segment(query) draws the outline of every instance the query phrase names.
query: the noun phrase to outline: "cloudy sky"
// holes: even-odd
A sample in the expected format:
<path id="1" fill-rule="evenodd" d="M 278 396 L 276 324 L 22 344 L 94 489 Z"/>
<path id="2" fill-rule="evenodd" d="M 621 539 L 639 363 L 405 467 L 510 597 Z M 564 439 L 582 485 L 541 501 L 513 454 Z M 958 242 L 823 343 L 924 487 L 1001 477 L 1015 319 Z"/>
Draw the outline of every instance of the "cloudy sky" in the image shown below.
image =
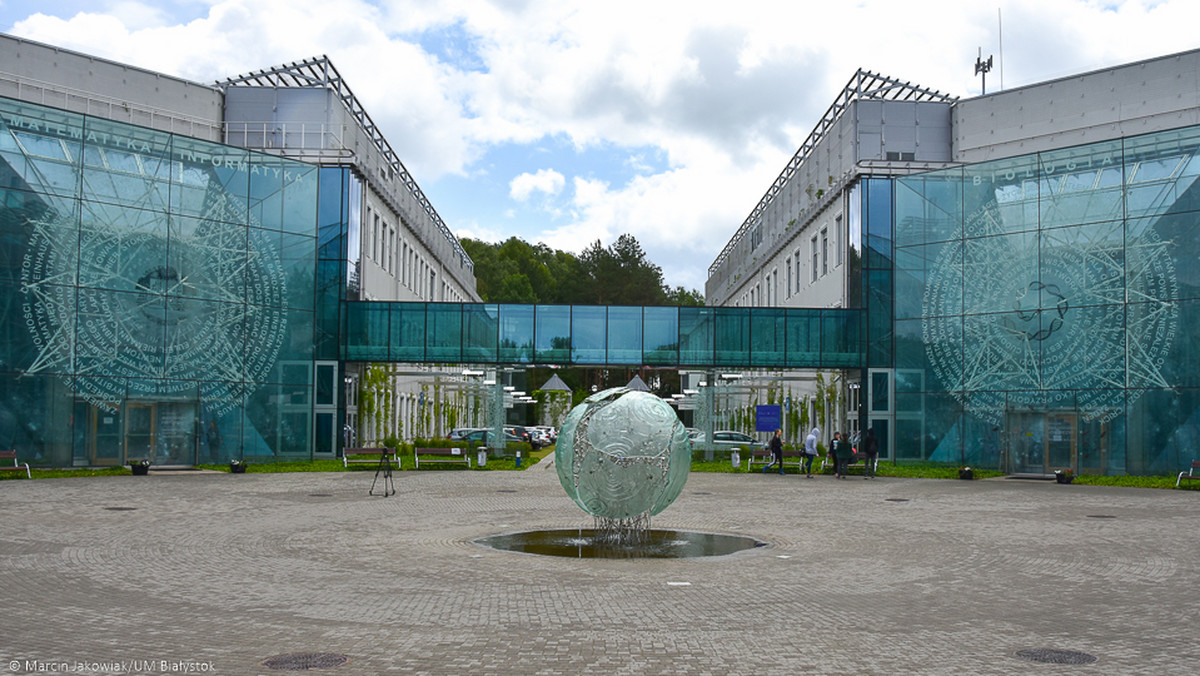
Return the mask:
<path id="1" fill-rule="evenodd" d="M 329 56 L 451 228 L 461 236 L 497 241 L 514 236 L 577 253 L 597 238 L 607 246 L 621 233 L 633 233 L 671 284 L 702 290 L 708 267 L 858 67 L 964 98 L 980 94 L 981 82 L 972 70 L 978 52 L 996 55 L 988 92 L 1200 47 L 1200 3 L 1195 0 L 990 0 L 745 0 L 736 3 L 711 0 L 159 0 L 0 0 L 0 31 L 205 83 L 322 54 Z"/>

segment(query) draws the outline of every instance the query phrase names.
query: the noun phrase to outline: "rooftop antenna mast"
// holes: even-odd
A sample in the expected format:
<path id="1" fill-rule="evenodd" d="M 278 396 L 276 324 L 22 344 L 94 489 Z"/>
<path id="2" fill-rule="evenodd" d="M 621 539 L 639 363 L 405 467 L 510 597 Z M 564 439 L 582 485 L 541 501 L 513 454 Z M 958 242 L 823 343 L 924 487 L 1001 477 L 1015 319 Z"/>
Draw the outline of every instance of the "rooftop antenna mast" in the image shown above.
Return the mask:
<path id="1" fill-rule="evenodd" d="M 993 68 L 993 58 L 991 54 L 986 61 L 982 60 L 982 49 L 980 48 L 974 67 L 975 75 L 982 75 L 982 94 L 986 95 L 986 74 Z"/>

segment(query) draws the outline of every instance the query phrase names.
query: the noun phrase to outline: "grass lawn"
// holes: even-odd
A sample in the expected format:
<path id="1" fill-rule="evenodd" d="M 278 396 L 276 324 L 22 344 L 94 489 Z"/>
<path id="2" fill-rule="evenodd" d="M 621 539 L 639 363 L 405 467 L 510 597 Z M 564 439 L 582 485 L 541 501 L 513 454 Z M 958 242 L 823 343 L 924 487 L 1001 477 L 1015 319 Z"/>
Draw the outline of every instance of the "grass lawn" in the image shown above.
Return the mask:
<path id="1" fill-rule="evenodd" d="M 375 471 L 377 466 L 371 463 L 353 464 L 347 469 L 340 459 L 323 459 L 274 462 L 267 458 L 248 458 L 247 473 L 255 473 Z M 554 446 L 523 453 L 521 467 L 517 468 L 515 456 L 489 457 L 485 467 L 473 467 L 469 470 L 463 465 L 437 465 L 433 459 L 426 461 L 429 471 L 523 471 L 554 452 Z M 1175 489 L 1176 475 L 1162 476 L 1105 476 L 1082 474 L 1075 477 L 1074 484 L 1166 489 Z M 958 479 L 958 468 L 925 463 L 910 463 L 898 464 L 879 462 L 877 474 L 882 477 Z M 128 466 L 99 468 L 32 468 L 33 479 L 118 476 L 132 474 Z M 748 473 L 744 459 L 740 468 L 734 468 L 729 459 L 706 462 L 698 459 L 692 462 L 691 471 L 710 473 Z M 974 475 L 976 480 L 1004 476 L 1002 472 L 975 468 Z M 200 464 L 196 468 L 230 473 L 229 464 Z M 0 472 L 0 481 L 26 479 L 23 472 Z M 411 452 L 401 455 L 404 471 L 411 471 L 414 464 Z M 1200 490 L 1200 482 L 1188 482 L 1181 485 L 1181 490 Z M 796 467 L 786 467 L 786 474 L 799 474 Z M 852 469 L 853 474 L 861 474 L 861 467 Z M 814 474 L 819 466 L 819 461 L 814 464 Z M 832 471 L 828 468 L 823 474 L 832 475 Z"/>

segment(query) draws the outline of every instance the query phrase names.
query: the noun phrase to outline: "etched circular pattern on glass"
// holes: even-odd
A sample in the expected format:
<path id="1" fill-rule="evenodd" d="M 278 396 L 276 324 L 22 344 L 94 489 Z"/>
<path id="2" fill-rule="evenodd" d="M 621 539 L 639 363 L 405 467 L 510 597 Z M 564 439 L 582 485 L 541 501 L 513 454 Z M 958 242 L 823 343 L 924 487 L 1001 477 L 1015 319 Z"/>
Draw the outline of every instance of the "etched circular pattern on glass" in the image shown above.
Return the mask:
<path id="1" fill-rule="evenodd" d="M 246 227 L 246 212 L 212 187 L 203 217 L 186 219 L 128 209 L 85 208 L 78 230 L 71 220 L 51 215 L 33 223 L 22 271 L 25 324 L 39 353 L 25 373 L 57 373 L 79 396 L 108 411 L 128 397 L 158 397 L 197 392 L 210 412 L 218 415 L 241 405 L 243 397 L 269 375 L 285 337 L 287 309 L 284 276 L 277 250 L 258 229 Z"/>
<path id="2" fill-rule="evenodd" d="M 923 342 L 933 369 L 944 388 L 960 400 L 969 414 L 998 423 L 1008 405 L 1076 408 L 1085 420 L 1107 420 L 1119 415 L 1146 388 L 1166 386 L 1161 371 L 1178 325 L 1177 283 L 1168 245 L 1143 220 L 1126 226 L 1120 221 L 1016 233 L 1006 230 L 999 207 L 993 201 L 973 214 L 964 225 L 968 238 L 943 244 L 930 270 L 923 298 Z"/>

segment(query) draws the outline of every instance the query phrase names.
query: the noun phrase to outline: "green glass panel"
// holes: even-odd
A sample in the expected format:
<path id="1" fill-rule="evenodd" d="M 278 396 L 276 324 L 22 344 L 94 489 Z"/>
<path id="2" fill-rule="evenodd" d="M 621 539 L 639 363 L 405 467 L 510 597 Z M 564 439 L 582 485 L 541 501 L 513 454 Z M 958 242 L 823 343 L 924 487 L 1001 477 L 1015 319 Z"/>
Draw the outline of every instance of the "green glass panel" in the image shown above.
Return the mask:
<path id="1" fill-rule="evenodd" d="M 1162 341 L 1171 343 L 1168 354 L 1162 366 L 1162 374 L 1167 381 L 1176 387 L 1200 387 L 1200 336 L 1196 332 L 1177 329 L 1173 335 L 1169 333 L 1162 337 Z M 1178 313 L 1178 327 L 1193 327 L 1200 326 L 1200 300 L 1190 299 L 1177 301 Z M 1136 313 L 1144 316 L 1154 309 L 1152 305 Z M 1140 318 L 1135 316 L 1132 321 L 1137 322 Z"/>
<path id="2" fill-rule="evenodd" d="M 758 366 L 781 366 L 785 365 L 786 343 L 786 311 L 781 308 L 750 308 L 751 364 Z"/>
<path id="3" fill-rule="evenodd" d="M 5 369 L 29 369 L 48 372 L 67 373 L 73 371 L 72 351 L 54 337 L 62 335 L 70 337 L 78 323 L 76 287 L 44 284 L 24 285 L 18 281 L 0 281 L 0 302 L 14 310 L 10 320 L 0 322 L 0 363 L 7 365 Z M 20 315 L 14 313 L 19 309 Z"/>
<path id="4" fill-rule="evenodd" d="M 897 319 L 921 318 L 926 312 L 926 290 L 931 280 L 937 280 L 938 284 L 929 288 L 930 309 L 936 307 L 943 313 L 954 307 L 956 313 L 961 311 L 961 278 L 954 284 L 949 278 L 943 279 L 940 274 L 945 268 L 953 269 L 956 263 L 961 268 L 961 242 L 939 242 L 935 244 L 910 246 L 896 250 L 897 267 L 895 277 L 895 311 Z M 957 255 L 958 259 L 939 262 L 942 256 L 951 257 Z"/>
<path id="5" fill-rule="evenodd" d="M 1185 356 L 1195 343 L 1195 333 L 1182 328 L 1196 325 L 1181 322 L 1181 302 L 1147 299 L 1142 302 L 1125 305 L 1124 327 L 1121 327 L 1120 306 L 1101 306 L 1092 310 L 1094 317 L 1110 322 L 1114 326 L 1104 336 L 1107 342 L 1101 354 L 1115 353 L 1121 355 L 1120 347 L 1124 347 L 1125 364 L 1117 363 L 1117 367 L 1124 365 L 1127 370 L 1126 386 L 1133 388 L 1172 386 L 1180 380 L 1168 381 L 1166 376 L 1179 370 L 1175 361 Z M 1092 385 L 1098 387 L 1112 383 L 1102 382 Z M 1099 365 L 1093 365 L 1093 369 L 1102 374 Z M 1195 302 L 1188 302 L 1189 311 Z"/>
<path id="6" fill-rule="evenodd" d="M 317 233 L 317 216 L 318 172 L 317 168 L 293 162 L 281 164 L 284 174 L 282 189 L 282 221 L 281 226 L 285 231 L 314 237 Z"/>
<path id="7" fill-rule="evenodd" d="M 1061 316 L 1066 313 L 1068 307 L 1123 302 L 1125 298 L 1125 228 L 1118 220 L 1071 227 L 1062 227 L 1043 231 L 1040 239 L 1039 268 L 1040 307 L 1050 310 L 1057 308 Z"/>
<path id="8" fill-rule="evenodd" d="M 1107 180 L 1101 181 L 1106 169 L 1116 169 L 1121 153 L 1120 141 L 1048 152 L 1039 155 L 1040 197 L 1041 210 L 1040 223 L 1042 228 L 1119 219 L 1123 213 L 1121 184 L 1109 185 Z"/>
<path id="9" fill-rule="evenodd" d="M 382 303 L 351 303 L 346 305 L 346 326 L 345 331 L 346 341 L 345 358 L 350 360 L 367 361 L 384 361 L 389 358 L 390 318 L 389 305 Z"/>
<path id="10" fill-rule="evenodd" d="M 601 364 L 606 363 L 607 307 L 572 306 L 572 362 L 578 364 Z"/>
<path id="11" fill-rule="evenodd" d="M 312 312 L 314 309 L 314 300 L 312 284 L 313 273 L 316 263 L 315 237 L 283 232 L 277 236 L 281 270 L 286 294 L 286 307 Z"/>
<path id="12" fill-rule="evenodd" d="M 18 185 L 6 180 L 5 187 L 18 187 L 56 197 L 47 200 L 60 212 L 71 212 L 70 205 L 55 198 L 72 198 L 77 195 L 82 157 L 83 117 L 73 113 L 5 99 L 0 99 L 0 158 L 20 180 Z"/>
<path id="13" fill-rule="evenodd" d="M 254 154 L 249 157 L 249 206 L 251 222 L 263 228 L 282 229 L 283 209 L 283 185 L 290 163 L 286 160 L 274 156 Z"/>
<path id="14" fill-rule="evenodd" d="M 390 338 L 392 358 L 410 361 L 425 361 L 426 318 L 425 305 L 421 303 L 390 303 L 391 318 L 390 323 L 391 334 Z"/>
<path id="15" fill-rule="evenodd" d="M 456 304 L 427 303 L 426 360 L 437 362 L 463 362 L 463 314 L 461 306 Z"/>
<path id="16" fill-rule="evenodd" d="M 83 194 L 93 201 L 137 207 L 143 210 L 165 212 L 169 206 L 171 191 L 171 136 L 167 133 L 94 118 L 86 118 L 82 181 Z"/>
<path id="17" fill-rule="evenodd" d="M 890 270 L 869 270 L 867 274 L 868 305 L 867 316 L 868 348 L 868 364 L 874 367 L 888 367 L 892 365 L 892 336 L 893 326 L 892 307 L 892 281 L 893 275 Z"/>
<path id="18" fill-rule="evenodd" d="M 569 362 L 570 356 L 571 328 L 571 306 L 561 306 L 539 305 L 536 309 L 536 334 L 535 349 L 536 361 L 540 363 L 565 364 Z"/>
<path id="19" fill-rule="evenodd" d="M 75 347 L 78 372 L 100 375 L 114 375 L 123 377 L 160 376 L 166 365 L 167 347 L 165 339 L 168 316 L 165 296 L 160 293 L 126 293 L 109 290 L 80 288 L 78 295 L 78 318 L 75 328 Z M 229 345 L 229 353 L 220 355 L 229 361 L 216 365 L 223 373 L 228 366 L 242 380 L 242 344 Z M 191 357 L 206 360 L 218 355 L 194 355 Z"/>
<path id="20" fill-rule="evenodd" d="M 968 238 L 981 237 L 1020 232 L 1035 229 L 1038 223 L 1039 171 L 1037 156 L 1026 156 L 975 165 L 968 170 L 968 186 L 965 190 L 962 209 L 964 236 Z"/>
<path id="21" fill-rule="evenodd" d="M 859 313 L 848 310 L 831 310 L 824 312 L 822 319 L 821 362 L 823 366 L 862 366 L 862 332 Z M 891 327 L 889 323 L 888 328 L 887 361 L 889 366 L 891 361 L 890 339 Z"/>
<path id="22" fill-rule="evenodd" d="M 317 286 L 315 292 L 316 313 L 314 331 L 314 359 L 338 359 L 340 352 L 341 342 L 338 310 L 344 276 L 344 263 L 336 260 L 319 260 L 317 264 Z"/>
<path id="23" fill-rule="evenodd" d="M 923 339 L 923 321 L 919 319 L 907 319 L 895 321 L 895 334 L 896 352 L 895 365 L 897 369 L 931 369 L 927 356 Z"/>
<path id="24" fill-rule="evenodd" d="M 684 365 L 707 365 L 713 363 L 714 350 L 713 341 L 715 312 L 712 308 L 702 307 L 682 307 L 678 309 L 679 333 L 679 351 L 680 363 Z"/>
<path id="25" fill-rule="evenodd" d="M 315 314 L 310 310 L 303 310 L 299 308 L 289 307 L 284 310 L 284 320 L 286 324 L 286 338 L 282 341 L 277 359 L 293 361 L 303 360 L 310 361 L 314 358 L 313 353 L 313 341 Z"/>
<path id="26" fill-rule="evenodd" d="M 750 321 L 749 308 L 714 308 L 714 343 L 715 363 L 719 365 L 737 365 L 749 363 L 750 343 Z"/>
<path id="27" fill-rule="evenodd" d="M 679 363 L 680 309 L 675 307 L 647 307 L 643 309 L 644 325 L 643 347 L 645 364 L 655 364 L 670 365 Z"/>
<path id="28" fill-rule="evenodd" d="M 167 214 L 83 200 L 80 204 L 82 209 L 82 236 L 57 243 L 54 247 L 67 255 L 72 251 L 82 251 L 79 283 L 83 286 L 131 291 L 145 286 L 148 282 L 146 275 L 165 274 L 169 268 L 174 269 L 177 280 L 181 271 L 168 260 L 168 219 Z M 47 237 L 51 236 L 52 229 L 35 226 L 39 237 L 43 231 Z M 244 229 L 240 233 L 242 240 L 239 250 L 244 258 Z M 189 271 L 199 260 L 188 264 Z M 196 271 L 203 273 L 197 264 Z"/>
<path id="29" fill-rule="evenodd" d="M 1130 258 L 1126 265 L 1134 261 L 1153 261 L 1158 266 L 1164 254 L 1168 268 L 1157 275 L 1160 279 L 1174 279 L 1175 296 L 1181 299 L 1200 297 L 1200 267 L 1195 264 L 1200 258 L 1200 239 L 1195 236 L 1196 225 L 1200 220 L 1200 214 L 1188 212 L 1170 214 L 1143 222 L 1132 220 L 1129 225 L 1129 246 L 1135 256 Z M 1171 297 L 1169 294 L 1156 294 L 1156 297 Z M 1136 267 L 1145 267 L 1144 263 L 1138 262 Z M 1200 192 L 1200 188 L 1193 188 L 1191 192 Z M 1154 249 L 1161 249 L 1161 255 Z"/>
<path id="30" fill-rule="evenodd" d="M 495 363 L 499 361 L 499 306 L 495 304 L 463 304 L 462 309 L 465 334 L 464 357 L 469 361 L 481 363 Z"/>
<path id="31" fill-rule="evenodd" d="M 1126 139 L 1124 145 L 1125 159 L 1124 172 L 1126 200 L 1125 211 L 1130 218 L 1156 215 L 1171 212 L 1193 211 L 1198 208 L 1195 196 L 1187 194 L 1196 182 L 1197 175 L 1193 162 L 1200 148 L 1200 135 L 1195 128 Z"/>
<path id="32" fill-rule="evenodd" d="M 608 312 L 607 362 L 614 364 L 642 364 L 642 307 L 610 306 Z"/>
<path id="33" fill-rule="evenodd" d="M 533 305 L 518 305 L 507 304 L 499 306 L 499 347 L 500 361 L 511 363 L 527 363 L 533 361 L 534 331 L 535 314 Z"/>
<path id="34" fill-rule="evenodd" d="M 951 285 L 956 276 L 964 279 L 963 306 L 966 313 L 975 314 L 1036 308 L 1039 302 L 1038 286 L 1038 235 L 1035 231 L 1015 234 L 969 239 L 964 243 L 961 270 L 941 269 L 937 273 L 947 277 Z"/>
<path id="35" fill-rule="evenodd" d="M 944 171 L 895 179 L 895 207 L 896 247 L 917 243 L 944 241 L 962 237 L 962 222 L 959 217 L 963 198 L 963 172 L 971 172 L 969 168 Z"/>
<path id="36" fill-rule="evenodd" d="M 804 367 L 820 364 L 821 352 L 821 311 L 809 309 L 788 309 L 786 313 L 787 319 L 786 348 L 788 365 L 794 367 Z"/>

